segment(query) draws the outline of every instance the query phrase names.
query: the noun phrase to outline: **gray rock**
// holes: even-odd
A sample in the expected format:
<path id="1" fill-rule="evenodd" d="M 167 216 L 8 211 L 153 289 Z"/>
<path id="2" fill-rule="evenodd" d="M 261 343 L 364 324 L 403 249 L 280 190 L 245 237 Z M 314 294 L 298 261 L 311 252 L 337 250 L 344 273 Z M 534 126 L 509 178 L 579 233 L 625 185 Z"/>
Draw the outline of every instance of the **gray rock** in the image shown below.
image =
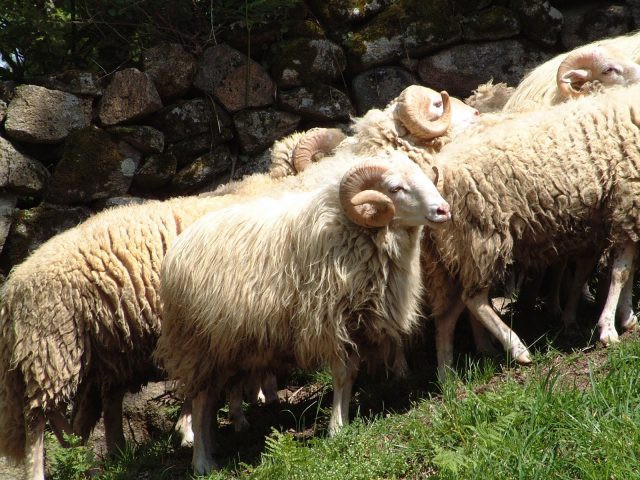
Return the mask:
<path id="1" fill-rule="evenodd" d="M 313 85 L 333 82 L 340 78 L 346 67 L 346 57 L 341 47 L 327 39 L 316 39 L 300 38 L 277 44 L 272 48 L 271 59 L 271 74 L 280 87 L 289 87 L 305 85 Z"/>
<path id="2" fill-rule="evenodd" d="M 394 3 L 361 29 L 348 32 L 343 36 L 342 45 L 346 50 L 352 70 L 357 72 L 396 61 L 407 56 L 423 56 L 460 40 L 463 35 L 458 17 L 450 14 L 449 8 L 439 2 L 428 2 Z"/>
<path id="3" fill-rule="evenodd" d="M 107 131 L 119 139 L 126 142 L 144 154 L 159 153 L 164 150 L 164 136 L 162 132 L 152 127 L 144 125 L 140 126 L 131 125 L 129 126 L 117 126 L 107 128 Z"/>
<path id="4" fill-rule="evenodd" d="M 152 191 L 162 187 L 168 184 L 176 173 L 177 169 L 177 164 L 176 157 L 170 153 L 163 153 L 149 156 L 135 174 L 133 181 L 134 185 L 141 190 L 146 191 Z"/>
<path id="5" fill-rule="evenodd" d="M 99 118 L 103 125 L 110 125 L 137 120 L 159 110 L 163 105 L 160 97 L 151 79 L 144 73 L 135 68 L 130 68 L 123 70 L 117 71 L 106 88 L 99 107 Z"/>
<path id="6" fill-rule="evenodd" d="M 14 266 L 21 262 L 32 252 L 52 236 L 77 225 L 86 219 L 93 213 L 85 207 L 73 207 L 48 204 L 44 203 L 34 208 L 17 211 L 2 253 L 3 263 L 9 266 Z"/>
<path id="7" fill-rule="evenodd" d="M 61 142 L 71 131 L 85 127 L 90 124 L 92 113 L 92 103 L 90 99 L 82 99 L 74 95 L 56 90 L 50 90 L 43 87 L 32 85 L 21 85 L 15 88 L 14 96 L 8 106 L 5 123 L 5 129 L 8 136 L 13 139 L 26 142 L 47 144 Z"/>
<path id="8" fill-rule="evenodd" d="M 149 199 L 128 195 L 123 196 L 111 197 L 107 199 L 98 201 L 93 205 L 96 210 L 100 210 L 127 205 L 136 205 L 146 203 Z"/>
<path id="9" fill-rule="evenodd" d="M 221 132 L 226 134 L 222 136 L 217 132 L 214 134 L 208 132 L 189 137 L 187 139 L 168 145 L 167 152 L 175 156 L 179 168 L 191 163 L 195 158 L 203 153 L 211 151 L 217 145 L 221 143 L 232 139 L 233 135 L 230 128 L 226 128 Z"/>
<path id="10" fill-rule="evenodd" d="M 357 75 L 354 79 L 352 85 L 352 93 L 357 109 L 358 115 L 362 115 L 372 108 L 383 108 L 403 90 L 408 86 L 420 83 L 417 77 L 411 73 L 399 67 L 379 67 L 367 71 Z"/>
<path id="11" fill-rule="evenodd" d="M 116 143 L 106 131 L 93 126 L 76 132 L 69 136 L 65 145 L 63 156 L 52 175 L 46 197 L 47 201 L 54 203 L 72 204 L 77 203 L 86 203 L 96 200 L 123 195 L 128 191 L 140 160 L 140 153 L 124 141 Z"/>
<path id="12" fill-rule="evenodd" d="M 272 109 L 267 109 L 263 110 L 245 110 L 234 115 L 233 120 L 238 134 L 238 138 L 242 151 L 247 154 L 256 154 L 269 147 L 276 140 L 294 131 L 299 123 L 301 118 L 297 115 Z"/>
<path id="13" fill-rule="evenodd" d="M 8 107 L 7 103 L 3 100 L 0 100 L 0 123 L 4 121 L 6 117 L 6 112 Z"/>
<path id="14" fill-rule="evenodd" d="M 17 151 L 13 145 L 6 139 L 0 137 L 0 186 L 4 191 L 19 194 L 38 196 L 42 193 L 49 177 L 49 173 L 44 166 L 32 158 Z"/>
<path id="15" fill-rule="evenodd" d="M 187 92 L 190 88 L 198 66 L 198 62 L 194 55 L 185 51 L 181 44 L 170 43 L 166 43 L 151 48 L 145 51 L 143 55 L 143 70 L 154 83 L 159 94 L 163 100 L 173 99 L 182 95 Z"/>
<path id="16" fill-rule="evenodd" d="M 180 170 L 173 178 L 170 185 L 170 190 L 172 194 L 183 195 L 195 192 L 207 185 L 211 186 L 227 182 L 230 178 L 231 172 L 236 162 L 236 158 L 231 152 L 227 146 L 219 145 L 212 151 L 205 154 L 196 159 L 193 163 Z"/>
<path id="17" fill-rule="evenodd" d="M 98 77 L 94 73 L 78 70 L 68 70 L 62 73 L 49 76 L 44 81 L 43 86 L 51 89 L 64 91 L 79 96 L 86 96 L 97 97 L 103 94 Z"/>
<path id="18" fill-rule="evenodd" d="M 510 5 L 517 15 L 523 32 L 527 38 L 546 47 L 553 47 L 558 41 L 563 24 L 563 17 L 562 13 L 550 5 L 548 1 L 544 0 L 511 0 Z"/>
<path id="19" fill-rule="evenodd" d="M 233 133 L 231 129 L 231 118 L 224 110 L 212 100 L 204 98 L 196 98 L 167 106 L 156 114 L 151 121 L 152 125 L 164 133 L 166 142 L 174 143 L 199 134 L 210 134 L 213 143 L 220 143 L 233 139 Z"/>
<path id="20" fill-rule="evenodd" d="M 355 112 L 350 100 L 348 96 L 343 92 L 331 86 L 322 85 L 314 87 L 301 87 L 288 91 L 281 91 L 278 97 L 278 102 L 281 109 L 287 111 L 300 115 L 304 119 L 319 121 L 325 121 L 348 120 Z"/>
<path id="21" fill-rule="evenodd" d="M 269 76 L 258 63 L 252 60 L 245 55 L 225 44 L 220 44 L 206 49 L 200 61 L 193 85 L 206 94 L 212 94 L 229 112 L 235 112 L 248 107 L 260 107 L 272 104 L 274 100 L 275 85 Z"/>
<path id="22" fill-rule="evenodd" d="M 470 14 L 463 19 L 461 24 L 464 40 L 469 41 L 494 40 L 516 36 L 520 33 L 520 26 L 517 18 L 512 10 L 499 6 L 494 6 L 484 10 Z"/>
<path id="23" fill-rule="evenodd" d="M 526 72 L 550 58 L 550 54 L 542 52 L 528 42 L 516 40 L 505 40 L 501 41 L 462 45 L 449 48 L 422 60 L 419 65 L 419 77 L 429 87 L 438 90 L 447 90 L 450 94 L 462 98 L 468 97 L 473 89 L 493 78 L 495 83 L 504 82 L 510 85 L 517 85 Z"/>
<path id="24" fill-rule="evenodd" d="M 561 34 L 561 41 L 564 48 L 569 50 L 581 45 L 600 39 L 622 35 L 633 30 L 633 19 L 630 8 L 626 5 L 620 2 L 606 5 L 599 3 L 589 3 L 577 5 L 563 10 L 564 24 Z"/>
<path id="25" fill-rule="evenodd" d="M 390 4 L 393 0 L 374 0 L 370 1 L 354 0 L 310 0 L 306 2 L 317 16 L 319 16 L 330 31 L 353 24 L 361 23 L 379 13 Z"/>

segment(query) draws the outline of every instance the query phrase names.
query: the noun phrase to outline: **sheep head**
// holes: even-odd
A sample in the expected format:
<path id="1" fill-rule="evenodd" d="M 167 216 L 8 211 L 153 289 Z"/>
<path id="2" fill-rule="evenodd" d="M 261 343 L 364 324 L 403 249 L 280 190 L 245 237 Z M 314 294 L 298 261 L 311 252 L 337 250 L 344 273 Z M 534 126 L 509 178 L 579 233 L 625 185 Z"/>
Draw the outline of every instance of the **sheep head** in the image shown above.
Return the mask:
<path id="1" fill-rule="evenodd" d="M 406 88 L 396 99 L 396 114 L 399 120 L 411 134 L 423 140 L 429 140 L 444 135 L 449 128 L 451 121 L 451 105 L 449 95 L 444 90 L 439 94 L 431 89 L 417 85 L 413 85 Z"/>
<path id="2" fill-rule="evenodd" d="M 430 222 L 439 223 L 446 221 L 451 217 L 449 205 L 441 196 L 432 182 L 419 167 L 398 151 L 391 153 L 391 161 L 379 160 L 363 162 L 353 167 L 343 176 L 340 186 L 340 200 L 343 209 L 348 218 L 358 225 L 369 228 L 384 227 L 394 220 L 399 224 L 409 226 L 425 225 Z"/>
<path id="3" fill-rule="evenodd" d="M 313 162 L 332 152 L 339 143 L 347 137 L 340 129 L 334 128 L 314 128 L 305 133 L 293 150 L 292 161 L 294 167 L 298 173 L 303 171 Z"/>
<path id="4" fill-rule="evenodd" d="M 640 66 L 614 47 L 600 45 L 592 48 L 578 49 L 568 54 L 558 68 L 556 79 L 557 85 L 562 95 L 566 97 L 575 97 L 580 96 L 584 93 L 582 87 L 588 82 L 599 81 L 603 86 L 626 85 L 640 81 Z"/>

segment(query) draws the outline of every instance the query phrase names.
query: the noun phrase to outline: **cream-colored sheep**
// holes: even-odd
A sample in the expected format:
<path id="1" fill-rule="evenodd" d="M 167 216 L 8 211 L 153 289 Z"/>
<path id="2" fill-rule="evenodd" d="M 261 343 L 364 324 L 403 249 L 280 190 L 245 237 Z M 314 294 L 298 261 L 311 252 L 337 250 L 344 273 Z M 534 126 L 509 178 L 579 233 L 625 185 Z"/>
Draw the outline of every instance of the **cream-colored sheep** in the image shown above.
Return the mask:
<path id="1" fill-rule="evenodd" d="M 600 340 L 606 344 L 618 341 L 614 320 L 617 315 L 624 329 L 634 328 L 637 324 L 630 305 L 621 305 L 616 311 L 621 291 L 630 288 L 629 278 L 640 231 L 640 213 L 637 200 L 640 194 L 640 117 L 636 106 L 640 100 L 640 86 L 615 89 L 529 114 L 516 115 L 502 123 L 488 127 L 483 133 L 449 145 L 437 156 L 441 166 L 441 191 L 453 209 L 453 221 L 439 229 L 433 229 L 423 243 L 432 242 L 424 251 L 435 278 L 440 277 L 445 288 L 425 287 L 437 309 L 439 363 L 442 369 L 451 364 L 452 330 L 460 310 L 466 306 L 494 334 L 517 361 L 527 364 L 530 360 L 528 349 L 495 313 L 487 298 L 489 287 L 504 276 L 507 266 L 516 263 L 525 266 L 542 266 L 562 256 L 597 252 L 604 248 L 612 253 L 613 271 L 607 301 L 599 320 Z M 444 265 L 447 271 L 438 270 Z"/>
<path id="2" fill-rule="evenodd" d="M 502 111 L 511 112 L 534 110 L 540 106 L 557 104 L 581 94 L 598 85 L 606 86 L 623 85 L 637 82 L 640 78 L 640 66 L 636 64 L 640 59 L 640 32 L 613 38 L 599 40 L 577 48 L 567 53 L 560 54 L 537 67 L 523 79 L 505 105 Z"/>
<path id="3" fill-rule="evenodd" d="M 351 388 L 361 355 L 391 340 L 398 344 L 417 322 L 420 292 L 419 243 L 422 225 L 449 220 L 449 208 L 426 175 L 401 152 L 382 152 L 372 160 L 356 164 L 314 191 L 289 192 L 275 199 L 262 198 L 207 215 L 187 229 L 171 246 L 163 263 L 161 278 L 164 320 L 156 354 L 181 391 L 193 397 L 194 441 L 193 465 L 196 473 L 203 474 L 216 467 L 211 454 L 211 427 L 215 401 L 231 379 L 265 369 L 282 358 L 306 369 L 324 363 L 331 367 L 334 383 L 334 400 L 329 429 L 333 434 L 347 421 Z"/>
<path id="4" fill-rule="evenodd" d="M 0 454 L 20 461 L 29 456 L 30 479 L 40 480 L 44 477 L 42 442 L 46 417 L 59 428 L 65 429 L 63 413 L 67 405 L 93 388 L 98 389 L 104 411 L 107 446 L 112 451 L 123 443 L 121 404 L 124 391 L 138 388 L 158 374 L 150 356 L 160 331 L 159 275 L 161 262 L 170 243 L 183 229 L 205 213 L 230 204 L 237 200 L 233 196 L 221 197 L 184 197 L 162 202 L 155 201 L 112 209 L 98 214 L 76 227 L 53 237 L 12 270 L 1 290 L 0 328 Z M 74 426 L 74 430 L 87 433 L 87 426 Z M 77 418 L 81 425 L 85 418 Z"/>

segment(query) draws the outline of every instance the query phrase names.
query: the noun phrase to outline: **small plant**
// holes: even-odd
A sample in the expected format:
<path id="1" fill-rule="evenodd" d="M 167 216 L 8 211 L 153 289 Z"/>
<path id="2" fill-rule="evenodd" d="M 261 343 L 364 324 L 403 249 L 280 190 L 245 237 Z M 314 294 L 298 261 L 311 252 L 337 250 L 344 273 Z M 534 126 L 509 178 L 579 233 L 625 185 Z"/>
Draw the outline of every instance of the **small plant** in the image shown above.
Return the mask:
<path id="1" fill-rule="evenodd" d="M 66 448 L 61 446 L 53 436 L 49 432 L 47 440 L 51 447 L 49 451 L 51 459 L 51 464 L 52 468 L 51 475 L 51 480 L 82 480 L 90 477 L 89 472 L 96 467 L 96 463 L 95 458 L 91 449 L 83 445 L 80 437 L 73 435 L 63 434 L 65 440 L 70 446 Z"/>

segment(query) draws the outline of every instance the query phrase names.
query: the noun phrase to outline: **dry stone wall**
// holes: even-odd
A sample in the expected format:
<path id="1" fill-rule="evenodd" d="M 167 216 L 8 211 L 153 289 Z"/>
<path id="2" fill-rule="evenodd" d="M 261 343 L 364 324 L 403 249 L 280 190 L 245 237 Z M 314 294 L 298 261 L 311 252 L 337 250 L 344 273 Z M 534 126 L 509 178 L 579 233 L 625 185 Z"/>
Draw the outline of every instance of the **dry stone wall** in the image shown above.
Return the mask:
<path id="1" fill-rule="evenodd" d="M 249 37 L 244 29 L 233 29 L 197 54 L 175 44 L 160 44 L 145 52 L 139 65 L 130 65 L 105 77 L 78 71 L 61 72 L 28 85 L 0 84 L 0 268 L 4 274 L 47 238 L 86 219 L 92 213 L 116 204 L 204 192 L 244 174 L 266 168 L 272 142 L 296 130 L 347 123 L 350 117 L 386 104 L 408 85 L 419 83 L 466 98 L 477 85 L 492 79 L 515 86 L 527 71 L 559 52 L 600 38 L 628 33 L 640 26 L 640 1 L 502 0 L 306 0 L 284 21 L 255 25 Z"/>

